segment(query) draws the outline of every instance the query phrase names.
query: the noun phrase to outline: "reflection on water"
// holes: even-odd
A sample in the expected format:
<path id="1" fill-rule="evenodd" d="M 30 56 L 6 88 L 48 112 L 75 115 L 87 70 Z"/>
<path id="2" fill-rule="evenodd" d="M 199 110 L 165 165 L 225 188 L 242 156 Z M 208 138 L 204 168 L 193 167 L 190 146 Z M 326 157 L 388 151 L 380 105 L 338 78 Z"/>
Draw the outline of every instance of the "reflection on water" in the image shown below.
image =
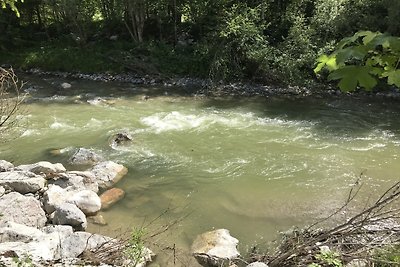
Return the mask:
<path id="1" fill-rule="evenodd" d="M 121 163 L 128 167 L 130 173 L 116 185 L 126 191 L 125 199 L 103 214 L 108 223 L 107 227 L 91 225 L 90 230 L 116 235 L 134 226 L 146 225 L 160 215 L 164 214 L 148 227 L 154 230 L 175 221 L 173 228 L 157 240 L 158 244 L 175 245 L 185 254 L 196 234 L 215 228 L 226 228 L 241 241 L 242 252 L 255 241 L 274 240 L 277 230 L 285 230 L 295 225 L 302 225 L 327 215 L 343 202 L 352 183 L 364 171 L 364 181 L 368 184 L 366 196 L 398 180 L 400 139 L 400 106 L 396 103 L 368 100 L 334 99 L 322 100 L 278 99 L 234 99 L 226 100 L 184 96 L 170 88 L 137 88 L 127 84 L 98 83 L 86 81 L 72 81 L 72 89 L 62 90 L 58 86 L 62 81 L 50 78 L 41 80 L 29 77 L 37 90 L 33 90 L 25 109 L 29 114 L 23 114 L 24 127 L 17 129 L 22 137 L 11 140 L 1 146 L 1 157 L 19 164 L 45 160 L 62 163 L 71 169 L 66 160 L 75 147 L 93 148 L 107 158 Z M 109 146 L 109 137 L 120 131 L 129 132 L 133 137 L 133 143 L 113 148 Z M 171 252 L 161 252 L 159 260 L 164 263 L 170 260 Z M 61 148 L 63 153 L 57 157 L 48 151 Z M 182 261 L 190 262 L 190 258 L 181 257 Z M 147 101 L 144 94 L 151 96 Z"/>

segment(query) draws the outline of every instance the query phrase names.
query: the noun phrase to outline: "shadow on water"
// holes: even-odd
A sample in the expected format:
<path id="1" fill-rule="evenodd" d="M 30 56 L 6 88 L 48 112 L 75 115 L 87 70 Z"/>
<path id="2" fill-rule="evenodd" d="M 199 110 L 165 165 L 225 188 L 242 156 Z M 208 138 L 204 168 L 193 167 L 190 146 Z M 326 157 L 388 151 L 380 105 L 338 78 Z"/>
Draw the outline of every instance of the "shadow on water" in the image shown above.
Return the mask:
<path id="1" fill-rule="evenodd" d="M 322 99 L 310 97 L 306 98 L 284 98 L 280 97 L 264 98 L 253 98 L 209 99 L 203 103 L 203 108 L 228 109 L 235 109 L 239 108 L 254 113 L 261 118 L 269 118 L 290 121 L 302 121 L 311 122 L 314 126 L 313 128 L 320 133 L 334 137 L 356 137 L 365 135 L 374 130 L 389 131 L 396 136 L 400 136 L 400 106 L 398 100 L 363 98 L 341 97 L 334 97 Z"/>

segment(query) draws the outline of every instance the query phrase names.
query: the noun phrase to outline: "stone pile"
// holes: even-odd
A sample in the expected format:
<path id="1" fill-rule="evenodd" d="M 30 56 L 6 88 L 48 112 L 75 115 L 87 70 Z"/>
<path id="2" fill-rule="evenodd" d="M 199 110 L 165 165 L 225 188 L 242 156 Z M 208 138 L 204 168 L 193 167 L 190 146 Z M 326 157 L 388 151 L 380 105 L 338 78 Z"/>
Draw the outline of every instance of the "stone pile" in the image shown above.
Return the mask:
<path id="1" fill-rule="evenodd" d="M 67 171 L 62 164 L 43 161 L 27 165 L 14 166 L 9 162 L 0 159 L 0 266 L 19 266 L 27 260 L 34 266 L 87 266 L 93 265 L 114 266 L 105 264 L 116 253 L 122 253 L 124 245 L 122 241 L 101 235 L 85 232 L 87 225 L 87 217 L 96 215 L 102 208 L 108 208 L 125 195 L 121 189 L 111 187 L 127 173 L 127 167 L 111 161 L 102 161 L 101 157 L 88 153 L 92 167 L 86 171 Z M 144 266 L 148 260 L 151 260 L 152 252 L 146 248 L 146 253 L 138 266 Z M 102 198 L 98 197 L 99 190 L 108 190 Z M 84 255 L 91 255 L 88 265 L 87 257 L 83 262 Z M 74 154 L 75 161 L 79 157 L 84 158 L 79 154 Z M 77 151 L 81 154 L 88 151 L 81 149 Z M 129 264 L 126 262 L 121 265 Z"/>

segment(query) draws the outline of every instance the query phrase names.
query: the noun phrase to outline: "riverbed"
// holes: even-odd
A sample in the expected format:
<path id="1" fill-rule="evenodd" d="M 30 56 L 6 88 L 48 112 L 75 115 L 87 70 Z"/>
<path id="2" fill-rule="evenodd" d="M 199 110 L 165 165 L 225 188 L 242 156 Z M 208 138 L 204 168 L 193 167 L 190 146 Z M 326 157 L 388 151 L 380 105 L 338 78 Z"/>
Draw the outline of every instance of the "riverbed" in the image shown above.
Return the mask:
<path id="1" fill-rule="evenodd" d="M 302 226 L 323 218 L 342 205 L 355 182 L 366 184 L 360 194 L 360 203 L 372 198 L 399 179 L 400 167 L 400 106 L 398 101 L 387 99 L 342 97 L 316 98 L 293 98 L 276 96 L 243 98 L 227 97 L 213 98 L 196 95 L 194 90 L 186 88 L 134 85 L 127 83 L 86 81 L 51 77 L 23 76 L 28 82 L 24 88 L 28 94 L 20 111 L 19 124 L 10 132 L 6 133 L 6 141 L 1 146 L 0 157 L 17 165 L 45 160 L 62 163 L 71 170 L 68 158 L 76 148 L 83 147 L 92 149 L 104 157 L 125 165 L 130 171 L 116 186 L 126 191 L 125 198 L 109 210 L 101 212 L 107 222 L 107 226 L 90 225 L 88 230 L 115 236 L 121 235 L 136 227 L 147 227 L 148 236 L 161 231 L 163 233 L 149 240 L 149 246 L 159 254 L 158 261 L 162 266 L 173 265 L 174 253 L 176 266 L 196 266 L 189 255 L 189 248 L 196 235 L 212 229 L 226 228 L 240 241 L 239 250 L 244 254 L 256 243 L 262 245 L 277 238 L 279 232 L 295 226 Z M 134 138 L 131 143 L 116 146 L 110 144 L 110 137 L 119 132 L 129 133 Z M 64 82 L 70 83 L 72 88 L 64 89 L 59 85 Z"/>

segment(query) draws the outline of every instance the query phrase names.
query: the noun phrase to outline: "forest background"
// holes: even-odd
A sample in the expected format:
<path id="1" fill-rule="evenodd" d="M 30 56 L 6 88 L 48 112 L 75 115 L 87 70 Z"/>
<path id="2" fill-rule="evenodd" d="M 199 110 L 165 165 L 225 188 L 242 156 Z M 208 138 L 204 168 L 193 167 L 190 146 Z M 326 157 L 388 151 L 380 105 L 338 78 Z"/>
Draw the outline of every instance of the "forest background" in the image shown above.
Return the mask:
<path id="1" fill-rule="evenodd" d="M 0 9 L 0 62 L 26 69 L 39 68 L 43 70 L 92 73 L 97 72 L 119 73 L 128 71 L 141 75 L 160 77 L 184 76 L 206 78 L 216 81 L 245 81 L 284 86 L 290 85 L 318 87 L 327 83 L 323 72 L 318 79 L 313 70 L 319 55 L 332 52 L 342 38 L 349 36 L 360 30 L 387 33 L 394 36 L 400 36 L 400 1 L 396 0 L 254 0 L 240 1 L 218 0 L 39 0 L 7 1 L 2 4 L 15 2 L 18 11 L 8 8 Z"/>

